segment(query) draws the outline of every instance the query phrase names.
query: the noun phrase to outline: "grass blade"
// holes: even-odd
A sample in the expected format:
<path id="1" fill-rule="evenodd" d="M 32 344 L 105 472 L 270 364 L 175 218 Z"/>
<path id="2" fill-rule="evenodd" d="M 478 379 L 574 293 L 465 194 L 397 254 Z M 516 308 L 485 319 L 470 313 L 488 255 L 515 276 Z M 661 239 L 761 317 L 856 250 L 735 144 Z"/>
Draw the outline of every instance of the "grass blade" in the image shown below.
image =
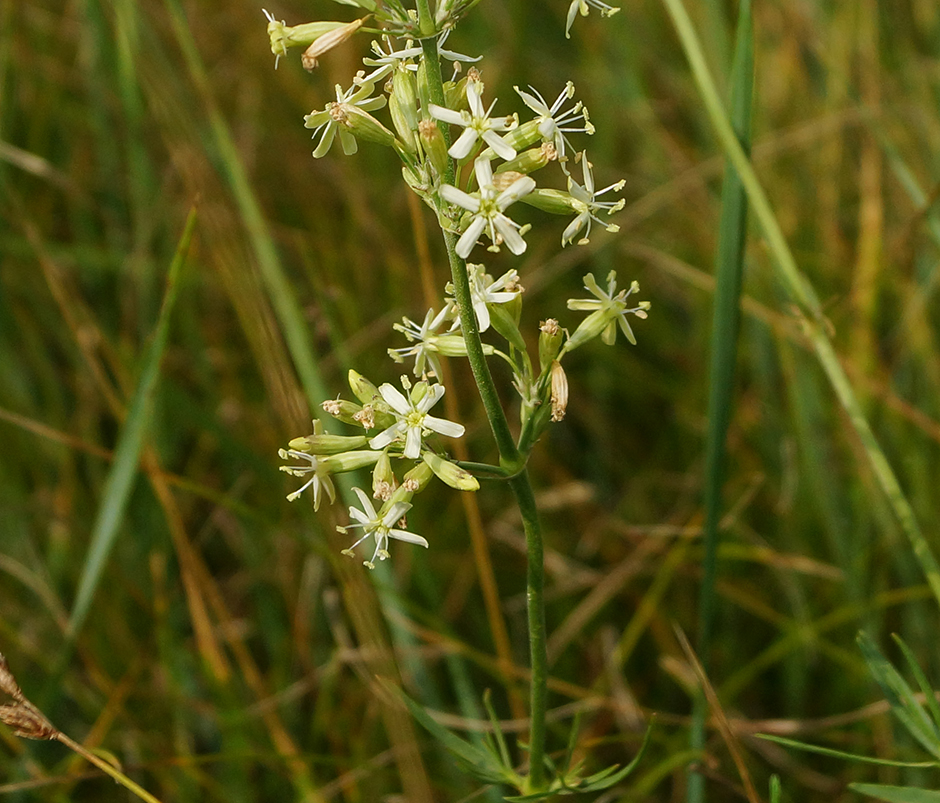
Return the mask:
<path id="1" fill-rule="evenodd" d="M 147 430 L 151 405 L 159 374 L 161 360 L 168 340 L 170 317 L 179 292 L 179 279 L 196 224 L 196 211 L 194 207 L 189 214 L 168 273 L 166 290 L 152 340 L 144 356 L 140 376 L 129 406 L 128 414 L 119 435 L 113 462 L 105 482 L 86 560 L 79 579 L 78 588 L 67 630 L 68 640 L 74 641 L 86 618 L 108 556 L 115 542 L 137 471 L 139 456 Z"/>
<path id="2" fill-rule="evenodd" d="M 716 258 L 716 290 L 712 332 L 704 495 L 705 509 L 703 576 L 699 599 L 698 651 L 706 671 L 711 647 L 721 498 L 725 459 L 725 442 L 731 415 L 740 314 L 740 300 L 747 222 L 747 199 L 741 180 L 730 162 L 726 167 L 723 186 L 718 248 Z M 745 152 L 749 152 L 753 80 L 753 37 L 750 0 L 743 0 L 740 7 L 737 36 L 731 83 L 731 116 L 735 132 Z M 690 740 L 692 750 L 702 750 L 705 743 L 705 721 L 709 710 L 703 690 L 695 698 Z M 689 803 L 704 801 L 704 776 L 694 771 L 690 776 L 687 797 Z"/>

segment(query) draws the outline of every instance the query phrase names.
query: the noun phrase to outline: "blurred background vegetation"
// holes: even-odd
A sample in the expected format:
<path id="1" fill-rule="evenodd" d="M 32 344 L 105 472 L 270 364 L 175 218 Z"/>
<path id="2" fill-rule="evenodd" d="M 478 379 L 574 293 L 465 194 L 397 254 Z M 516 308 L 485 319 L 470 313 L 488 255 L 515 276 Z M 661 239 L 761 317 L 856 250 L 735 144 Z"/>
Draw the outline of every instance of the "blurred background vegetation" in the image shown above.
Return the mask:
<path id="1" fill-rule="evenodd" d="M 314 160 L 302 117 L 348 84 L 370 39 L 358 36 L 307 75 L 294 57 L 275 65 L 257 4 L 190 0 L 4 0 L 0 12 L 0 645 L 25 692 L 65 733 L 117 756 L 129 773 L 164 801 L 464 800 L 478 790 L 374 685 L 375 676 L 402 677 L 404 688 L 456 729 L 481 730 L 481 693 L 488 687 L 507 728 L 524 734 L 525 667 L 524 542 L 506 490 L 486 483 L 473 506 L 441 485 L 426 492 L 410 515 L 410 526 L 432 543 L 428 552 L 399 545 L 387 570 L 372 573 L 340 555 L 342 505 L 313 514 L 311 499 L 284 501 L 297 484 L 277 471 L 277 448 L 309 430 L 316 402 L 343 392 L 350 366 L 379 383 L 399 376 L 384 350 L 402 344 L 390 324 L 439 304 L 447 265 L 428 213 L 408 196 L 392 154 L 365 143 L 357 156 Z M 495 275 L 517 266 L 526 289 L 527 332 L 549 315 L 574 326 L 564 300 L 583 296 L 582 274 L 638 279 L 652 315 L 634 327 L 640 344 L 581 348 L 566 364 L 571 390 L 568 416 L 537 449 L 531 466 L 546 526 L 554 748 L 563 749 L 573 713 L 583 712 L 579 754 L 599 766 L 631 760 L 652 712 L 659 715 L 643 766 L 603 800 L 681 800 L 684 795 L 692 673 L 673 626 L 694 636 L 699 579 L 707 362 L 722 162 L 667 14 L 658 1 L 634 0 L 608 21 L 594 13 L 563 38 L 567 1 L 484 0 L 447 43 L 457 51 L 485 55 L 482 72 L 500 112 L 522 109 L 511 86 L 531 84 L 550 99 L 571 78 L 598 129 L 586 146 L 600 186 L 626 177 L 620 235 L 596 232 L 589 247 L 558 249 L 563 221 L 523 208 L 534 227 L 521 263 L 504 253 L 489 266 Z M 936 774 L 907 775 L 784 750 L 753 737 L 763 731 L 882 757 L 921 757 L 894 729 L 853 640 L 862 627 L 887 649 L 889 632 L 902 633 L 932 678 L 940 677 L 936 606 L 846 419 L 805 344 L 757 235 L 748 242 L 736 408 L 731 427 L 712 682 L 759 789 L 775 771 L 791 801 L 849 800 L 848 780 L 937 783 Z M 940 7 L 932 0 L 769 0 L 756 3 L 754 162 L 801 267 L 822 297 L 841 359 L 925 531 L 934 541 L 939 514 L 940 372 L 936 294 L 940 224 L 933 211 L 940 173 Z M 129 794 L 54 743 L 24 742 L 0 728 L 0 791 L 11 800 L 127 800 Z M 86 616 L 68 627 L 110 480 L 115 446 L 132 424 L 146 428 L 137 477 Z M 131 403 L 156 329 L 170 263 L 192 205 L 198 215 L 151 407 L 142 421 Z M 718 80 L 728 72 L 735 3 L 688 0 Z M 452 363 L 451 411 L 468 426 L 467 447 L 477 461 L 495 457 L 465 365 Z M 711 727 L 706 765 L 711 800 L 741 800 L 741 780 L 718 729 Z M 289 23 L 353 18 L 352 9 L 328 3 L 273 0 L 269 11 Z M 302 385 L 287 343 L 285 309 L 300 309 L 315 368 Z M 500 595 L 498 612 L 484 604 L 488 565 Z M 478 514 L 486 550 L 470 546 Z"/>

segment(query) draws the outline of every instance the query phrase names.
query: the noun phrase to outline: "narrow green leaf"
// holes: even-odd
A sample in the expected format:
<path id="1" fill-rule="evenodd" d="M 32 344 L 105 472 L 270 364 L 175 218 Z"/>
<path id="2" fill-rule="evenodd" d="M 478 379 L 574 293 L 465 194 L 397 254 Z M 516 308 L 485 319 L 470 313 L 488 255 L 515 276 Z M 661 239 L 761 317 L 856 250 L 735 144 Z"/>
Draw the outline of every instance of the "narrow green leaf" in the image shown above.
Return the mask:
<path id="1" fill-rule="evenodd" d="M 874 784 L 853 783 L 849 784 L 849 788 L 854 791 L 890 803 L 940 803 L 940 791 L 929 790 L 912 787 L 903 787 Z"/>
<path id="2" fill-rule="evenodd" d="M 857 641 L 872 675 L 883 691 L 895 715 L 916 740 L 935 757 L 940 758 L 940 738 L 924 707 L 917 700 L 913 691 L 904 679 L 880 651 L 872 639 L 863 632 L 857 636 Z"/>
<path id="3" fill-rule="evenodd" d="M 484 782 L 508 784 L 518 788 L 521 780 L 510 768 L 505 767 L 496 760 L 496 756 L 458 737 L 438 723 L 424 708 L 410 698 L 399 688 L 386 680 L 380 679 L 383 688 L 407 707 L 413 718 L 438 740 L 464 767 L 470 773 Z"/>
<path id="4" fill-rule="evenodd" d="M 747 226 L 747 197 L 740 178 L 730 161 L 725 169 L 716 264 L 716 290 L 713 316 L 708 401 L 705 476 L 703 493 L 705 509 L 703 576 L 699 597 L 698 652 L 704 666 L 708 667 L 711 644 L 721 509 L 721 492 L 725 470 L 725 443 L 732 412 L 735 368 L 740 317 L 740 300 Z M 731 81 L 731 121 L 736 136 L 744 152 L 749 154 L 753 80 L 753 36 L 750 0 L 742 0 L 739 11 L 737 34 Z M 702 750 L 705 742 L 705 724 L 708 708 L 703 692 L 699 692 L 694 702 L 693 721 L 690 733 L 690 748 Z M 687 791 L 687 803 L 699 803 L 704 800 L 704 777 L 692 772 Z"/>
<path id="5" fill-rule="evenodd" d="M 113 462 L 105 482 L 86 560 L 80 576 L 75 600 L 68 625 L 67 636 L 70 641 L 74 641 L 85 620 L 107 559 L 115 542 L 137 472 L 139 456 L 147 430 L 151 405 L 159 374 L 160 364 L 168 340 L 170 316 L 178 295 L 180 275 L 195 227 L 196 211 L 194 207 L 189 214 L 168 273 L 166 290 L 152 340 L 144 355 L 141 372 L 129 406 L 128 413 L 119 434 Z"/>
<path id="6" fill-rule="evenodd" d="M 874 758 L 818 746 L 812 745 L 778 736 L 766 734 L 757 734 L 758 738 L 774 742 L 791 748 L 837 758 L 882 766 L 914 768 L 935 768 L 940 767 L 940 763 L 936 761 L 918 762 L 909 762 Z"/>
<path id="7" fill-rule="evenodd" d="M 917 661 L 913 653 L 899 635 L 892 635 L 901 650 L 925 698 L 927 708 L 930 713 L 933 723 L 935 733 L 940 733 L 940 706 L 937 701 L 936 693 Z"/>

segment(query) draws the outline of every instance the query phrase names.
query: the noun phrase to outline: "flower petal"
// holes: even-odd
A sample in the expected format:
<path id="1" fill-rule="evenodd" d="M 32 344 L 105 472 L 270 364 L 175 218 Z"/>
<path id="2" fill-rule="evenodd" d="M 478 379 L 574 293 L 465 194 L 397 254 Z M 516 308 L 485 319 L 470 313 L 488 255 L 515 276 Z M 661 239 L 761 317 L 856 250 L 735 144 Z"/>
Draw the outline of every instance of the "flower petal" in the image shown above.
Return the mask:
<path id="1" fill-rule="evenodd" d="M 463 436 L 465 432 L 465 427 L 458 423 L 443 419 L 427 415 L 424 420 L 424 427 L 447 437 L 458 438 Z"/>
<path id="2" fill-rule="evenodd" d="M 427 548 L 429 545 L 426 539 L 419 535 L 398 529 L 390 529 L 388 532 L 389 537 Z"/>

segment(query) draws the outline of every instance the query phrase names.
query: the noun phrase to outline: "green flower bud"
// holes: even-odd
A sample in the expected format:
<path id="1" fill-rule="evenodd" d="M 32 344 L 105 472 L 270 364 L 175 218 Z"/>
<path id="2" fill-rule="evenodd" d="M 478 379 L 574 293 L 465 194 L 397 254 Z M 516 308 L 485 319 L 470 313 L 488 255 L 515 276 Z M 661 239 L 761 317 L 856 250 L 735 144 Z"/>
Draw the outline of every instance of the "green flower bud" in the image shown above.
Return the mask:
<path id="1" fill-rule="evenodd" d="M 364 404 L 372 403 L 377 398 L 381 398 L 377 387 L 359 373 L 354 370 L 350 369 L 348 376 L 348 380 L 350 388 L 354 395 Z"/>
<path id="2" fill-rule="evenodd" d="M 466 93 L 466 85 L 471 74 L 477 75 L 473 80 L 478 80 L 478 74 L 475 70 L 471 69 L 466 76 L 457 82 L 449 81 L 443 84 L 445 102 L 444 106 L 455 111 L 469 110 L 469 104 Z"/>
<path id="3" fill-rule="evenodd" d="M 496 170 L 497 176 L 506 172 L 517 174 L 527 175 L 545 166 L 550 162 L 557 159 L 557 154 L 553 143 L 544 143 L 540 146 L 526 150 L 518 154 L 516 158 L 499 166 Z"/>
<path id="4" fill-rule="evenodd" d="M 440 129 L 435 120 L 422 120 L 418 126 L 418 130 L 422 145 L 432 166 L 439 177 L 444 177 L 449 161 L 449 157 L 447 153 L 448 148 Z"/>
<path id="5" fill-rule="evenodd" d="M 395 135 L 379 121 L 366 111 L 355 105 L 347 103 L 335 104 L 330 114 L 338 123 L 343 126 L 358 139 L 373 142 L 387 146 L 401 145 L 396 139 Z"/>
<path id="6" fill-rule="evenodd" d="M 317 455 L 333 455 L 356 449 L 366 444 L 367 440 L 365 435 L 353 436 L 343 436 L 320 433 L 315 433 L 312 435 L 294 439 L 289 442 L 289 448 Z"/>
<path id="7" fill-rule="evenodd" d="M 324 21 L 307 23 L 296 26 L 287 26 L 284 21 L 278 21 L 268 14 L 269 23 L 267 27 L 272 53 L 278 57 L 287 55 L 288 47 L 307 46 L 329 33 L 348 25 L 347 23 L 332 21 Z M 357 21 L 357 27 L 363 23 Z"/>
<path id="8" fill-rule="evenodd" d="M 550 318 L 540 324 L 539 349 L 539 354 L 540 370 L 545 371 L 550 364 L 557 358 L 560 350 L 563 338 L 563 332 L 557 320 Z"/>
<path id="9" fill-rule="evenodd" d="M 311 71 L 317 67 L 318 63 L 317 59 L 322 55 L 348 39 L 361 27 L 365 20 L 359 19 L 343 25 L 315 39 L 309 46 L 302 55 L 302 63 L 305 70 Z"/>
<path id="10" fill-rule="evenodd" d="M 362 426 L 356 417 L 362 414 L 363 406 L 350 401 L 338 399 L 324 401 L 321 405 L 323 410 L 338 420 L 351 425 Z"/>
<path id="11" fill-rule="evenodd" d="M 473 475 L 451 462 L 429 451 L 423 451 L 422 459 L 436 476 L 446 484 L 458 490 L 469 491 L 475 491 L 479 489 L 479 483 Z"/>
<path id="12" fill-rule="evenodd" d="M 319 465 L 324 467 L 332 474 L 358 470 L 375 464 L 385 452 L 370 450 L 358 450 L 325 457 L 319 461 Z"/>
<path id="13" fill-rule="evenodd" d="M 549 213 L 562 215 L 579 214 L 581 210 L 576 208 L 574 200 L 570 194 L 566 192 L 552 189 L 537 188 L 519 199 L 522 202 Z"/>
<path id="14" fill-rule="evenodd" d="M 409 153 L 416 153 L 415 133 L 419 126 L 417 89 L 415 77 L 411 71 L 401 65 L 394 72 L 392 80 L 392 90 L 389 101 L 389 109 L 393 124 L 400 139 Z"/>
<path id="15" fill-rule="evenodd" d="M 532 146 L 543 139 L 539 129 L 540 120 L 537 118 L 523 123 L 502 135 L 505 142 L 510 145 L 518 152 L 520 152 Z M 489 150 L 482 155 L 488 155 Z"/>
<path id="16" fill-rule="evenodd" d="M 373 496 L 378 499 L 387 500 L 390 498 L 397 486 L 397 481 L 391 466 L 391 462 L 387 450 L 383 450 L 378 459 L 373 470 L 373 478 L 372 482 Z"/>

